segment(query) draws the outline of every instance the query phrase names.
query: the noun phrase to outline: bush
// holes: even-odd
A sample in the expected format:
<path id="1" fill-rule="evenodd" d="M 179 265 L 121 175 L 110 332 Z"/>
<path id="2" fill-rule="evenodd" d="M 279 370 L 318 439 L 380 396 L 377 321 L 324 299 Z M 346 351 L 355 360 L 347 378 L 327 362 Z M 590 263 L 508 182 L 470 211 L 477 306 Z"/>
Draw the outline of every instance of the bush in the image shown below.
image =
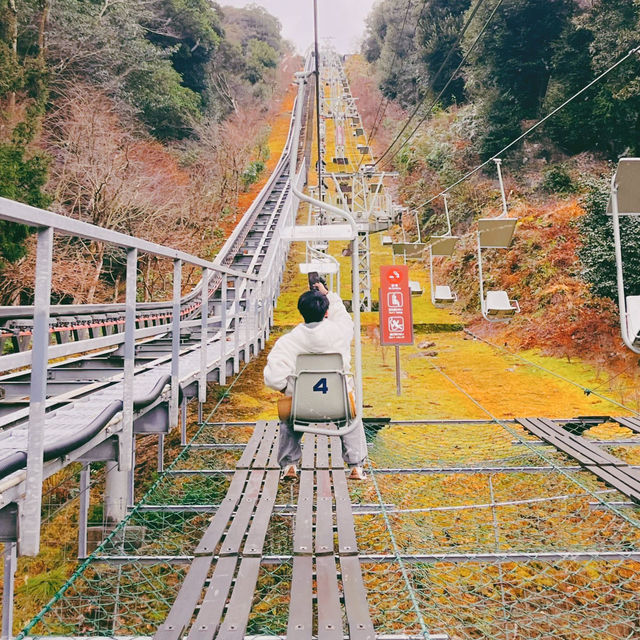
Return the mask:
<path id="1" fill-rule="evenodd" d="M 586 214 L 580 221 L 580 233 L 582 245 L 577 252 L 583 265 L 582 278 L 589 283 L 594 294 L 617 301 L 617 287 L 612 222 L 606 211 L 609 195 L 609 180 L 605 179 L 589 184 L 589 191 L 582 201 Z M 626 295 L 640 295 L 640 221 L 629 216 L 622 216 L 620 221 Z"/>
<path id="2" fill-rule="evenodd" d="M 545 192 L 553 194 L 568 194 L 576 192 L 576 188 L 568 171 L 565 165 L 560 164 L 551 166 L 545 170 L 542 182 L 541 187 Z"/>
<path id="3" fill-rule="evenodd" d="M 245 192 L 253 184 L 257 182 L 261 174 L 265 167 L 264 162 L 258 160 L 250 163 L 245 169 L 241 176 L 242 185 Z"/>

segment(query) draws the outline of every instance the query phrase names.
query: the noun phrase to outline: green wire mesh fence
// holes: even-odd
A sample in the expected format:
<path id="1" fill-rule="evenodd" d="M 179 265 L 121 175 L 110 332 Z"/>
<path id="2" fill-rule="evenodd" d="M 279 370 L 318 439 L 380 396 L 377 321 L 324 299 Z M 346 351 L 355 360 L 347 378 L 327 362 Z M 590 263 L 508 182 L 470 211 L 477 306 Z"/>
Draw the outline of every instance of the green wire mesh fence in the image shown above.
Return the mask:
<path id="1" fill-rule="evenodd" d="M 629 639 L 640 636 L 640 528 L 635 507 L 626 498 L 576 466 L 570 458 L 541 443 L 512 423 L 373 424 L 368 433 L 370 459 L 369 480 L 350 485 L 363 576 L 375 629 L 380 634 L 421 636 L 424 629 L 453 638 L 501 638 Z M 120 529 L 104 542 L 57 600 L 40 614 L 28 634 L 76 636 L 150 636 L 163 621 L 179 589 L 197 543 L 227 491 L 231 472 L 251 431 L 248 427 L 205 424 L 187 451 L 159 480 Z M 247 634 L 275 636 L 286 634 L 291 573 L 292 542 L 297 486 L 289 483 L 278 490 Z M 635 444 L 616 449 L 633 457 Z"/>

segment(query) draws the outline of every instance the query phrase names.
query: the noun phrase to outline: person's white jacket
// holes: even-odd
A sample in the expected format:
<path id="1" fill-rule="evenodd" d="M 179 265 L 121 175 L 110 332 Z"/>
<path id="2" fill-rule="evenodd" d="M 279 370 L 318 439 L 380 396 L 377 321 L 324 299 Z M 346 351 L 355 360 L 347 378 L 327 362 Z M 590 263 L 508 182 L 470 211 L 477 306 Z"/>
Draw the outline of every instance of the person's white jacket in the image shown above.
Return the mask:
<path id="1" fill-rule="evenodd" d="M 286 390 L 287 395 L 291 395 L 292 387 L 289 383 L 289 378 L 295 374 L 297 356 L 306 353 L 338 353 L 342 355 L 344 367 L 346 372 L 350 371 L 350 364 L 351 358 L 350 347 L 353 336 L 353 322 L 342 301 L 336 293 L 330 291 L 327 295 L 330 304 L 327 317 L 318 323 L 300 324 L 277 340 L 269 353 L 264 371 L 264 381 L 267 387 L 280 391 Z"/>

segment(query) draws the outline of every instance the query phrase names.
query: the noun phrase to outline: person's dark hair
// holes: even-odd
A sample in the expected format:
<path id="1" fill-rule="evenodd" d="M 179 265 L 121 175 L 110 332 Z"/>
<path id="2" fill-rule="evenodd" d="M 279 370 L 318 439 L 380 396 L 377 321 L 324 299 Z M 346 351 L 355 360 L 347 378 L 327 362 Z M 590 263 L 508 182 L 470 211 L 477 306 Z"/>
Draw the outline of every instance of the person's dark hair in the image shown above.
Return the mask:
<path id="1" fill-rule="evenodd" d="M 297 307 L 304 319 L 305 323 L 319 322 L 324 318 L 329 306 L 329 301 L 326 295 L 325 295 L 316 290 L 304 292 L 299 298 Z"/>

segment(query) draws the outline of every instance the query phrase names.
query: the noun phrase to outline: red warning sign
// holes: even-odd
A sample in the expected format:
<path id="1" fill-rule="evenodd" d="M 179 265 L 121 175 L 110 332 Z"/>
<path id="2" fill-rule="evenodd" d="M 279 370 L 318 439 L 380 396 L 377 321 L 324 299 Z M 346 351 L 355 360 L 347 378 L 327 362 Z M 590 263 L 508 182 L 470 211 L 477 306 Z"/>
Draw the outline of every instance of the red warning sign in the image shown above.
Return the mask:
<path id="1" fill-rule="evenodd" d="M 381 345 L 406 345 L 413 344 L 412 302 L 409 284 L 409 268 L 405 265 L 382 265 L 380 273 L 381 288 L 380 286 L 379 306 L 381 337 Z"/>

